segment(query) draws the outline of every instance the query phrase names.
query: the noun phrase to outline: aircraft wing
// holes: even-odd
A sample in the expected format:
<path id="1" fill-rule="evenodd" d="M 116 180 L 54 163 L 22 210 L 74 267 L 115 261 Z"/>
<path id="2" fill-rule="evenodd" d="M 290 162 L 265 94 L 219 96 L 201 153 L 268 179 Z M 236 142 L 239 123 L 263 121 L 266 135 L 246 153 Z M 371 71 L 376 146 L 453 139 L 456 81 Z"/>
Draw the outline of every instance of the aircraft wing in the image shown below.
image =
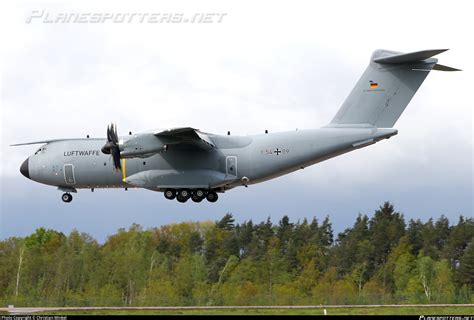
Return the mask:
<path id="1" fill-rule="evenodd" d="M 49 140 L 45 140 L 32 142 L 23 143 L 13 144 L 9 146 L 21 146 L 28 145 L 41 144 L 45 144 L 53 142 L 61 141 L 74 140 L 72 139 L 53 139 Z"/>
<path id="2" fill-rule="evenodd" d="M 204 150 L 210 150 L 215 148 L 214 144 L 207 134 L 203 133 L 196 129 L 189 127 L 179 127 L 181 128 L 176 128 L 155 132 L 154 135 L 159 138 L 164 138 L 170 141 L 169 144 L 184 144 L 193 145 L 200 148 Z"/>

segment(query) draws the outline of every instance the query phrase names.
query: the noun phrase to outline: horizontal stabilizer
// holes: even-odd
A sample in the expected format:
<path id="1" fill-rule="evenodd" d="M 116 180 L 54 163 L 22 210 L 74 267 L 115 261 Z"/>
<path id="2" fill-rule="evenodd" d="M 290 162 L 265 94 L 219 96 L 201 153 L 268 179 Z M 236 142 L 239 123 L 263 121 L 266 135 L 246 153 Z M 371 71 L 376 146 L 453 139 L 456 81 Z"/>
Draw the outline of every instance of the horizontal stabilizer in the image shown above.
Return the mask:
<path id="1" fill-rule="evenodd" d="M 404 63 L 415 62 L 425 60 L 443 52 L 447 51 L 449 49 L 438 49 L 434 50 L 424 50 L 415 52 L 407 53 L 399 53 L 386 50 L 382 50 L 379 54 L 382 56 L 375 59 L 374 58 L 374 62 L 380 63 L 393 64 L 399 64 Z"/>
<path id="2" fill-rule="evenodd" d="M 432 70 L 443 71 L 463 71 L 460 69 L 458 69 L 443 65 L 439 64 L 435 64 L 433 68 L 432 69 Z"/>

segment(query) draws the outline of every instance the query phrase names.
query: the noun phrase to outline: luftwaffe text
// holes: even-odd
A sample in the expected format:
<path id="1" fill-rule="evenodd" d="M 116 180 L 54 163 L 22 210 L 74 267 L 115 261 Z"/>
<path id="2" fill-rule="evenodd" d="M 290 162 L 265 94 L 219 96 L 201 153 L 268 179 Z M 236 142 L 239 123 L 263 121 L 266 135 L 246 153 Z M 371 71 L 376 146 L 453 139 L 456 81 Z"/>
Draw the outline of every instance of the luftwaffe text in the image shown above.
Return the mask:
<path id="1" fill-rule="evenodd" d="M 70 156 L 98 156 L 100 155 L 100 151 L 98 150 L 77 150 L 75 151 L 65 151 L 64 154 L 65 157 Z"/>

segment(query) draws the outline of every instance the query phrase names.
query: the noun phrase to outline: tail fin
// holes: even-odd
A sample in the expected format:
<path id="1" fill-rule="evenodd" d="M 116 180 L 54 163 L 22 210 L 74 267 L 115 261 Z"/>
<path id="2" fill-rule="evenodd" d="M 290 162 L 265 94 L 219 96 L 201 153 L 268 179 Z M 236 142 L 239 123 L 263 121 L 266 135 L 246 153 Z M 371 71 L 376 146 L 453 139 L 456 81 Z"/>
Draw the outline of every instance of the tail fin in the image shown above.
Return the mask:
<path id="1" fill-rule="evenodd" d="M 383 128 L 392 128 L 428 74 L 431 70 L 450 71 L 460 71 L 457 69 L 437 64 L 437 59 L 431 57 L 447 50 L 442 48 L 441 50 L 427 50 L 409 53 L 402 53 L 386 50 L 376 50 L 372 55 L 369 65 L 331 122 L 329 126 L 348 125 L 368 125 Z"/>

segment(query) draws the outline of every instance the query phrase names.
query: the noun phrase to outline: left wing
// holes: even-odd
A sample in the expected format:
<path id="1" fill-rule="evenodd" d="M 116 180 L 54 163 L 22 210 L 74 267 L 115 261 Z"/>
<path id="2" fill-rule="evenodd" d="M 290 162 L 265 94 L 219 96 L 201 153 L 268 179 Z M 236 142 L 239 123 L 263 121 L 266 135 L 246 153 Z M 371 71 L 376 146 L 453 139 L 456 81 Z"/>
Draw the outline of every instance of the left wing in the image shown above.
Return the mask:
<path id="1" fill-rule="evenodd" d="M 214 144 L 208 135 L 196 129 L 189 127 L 179 127 L 181 128 L 176 128 L 155 132 L 154 135 L 159 138 L 164 138 L 170 142 L 167 144 L 186 144 L 193 145 L 200 148 L 204 150 L 210 150 L 215 148 Z"/>

